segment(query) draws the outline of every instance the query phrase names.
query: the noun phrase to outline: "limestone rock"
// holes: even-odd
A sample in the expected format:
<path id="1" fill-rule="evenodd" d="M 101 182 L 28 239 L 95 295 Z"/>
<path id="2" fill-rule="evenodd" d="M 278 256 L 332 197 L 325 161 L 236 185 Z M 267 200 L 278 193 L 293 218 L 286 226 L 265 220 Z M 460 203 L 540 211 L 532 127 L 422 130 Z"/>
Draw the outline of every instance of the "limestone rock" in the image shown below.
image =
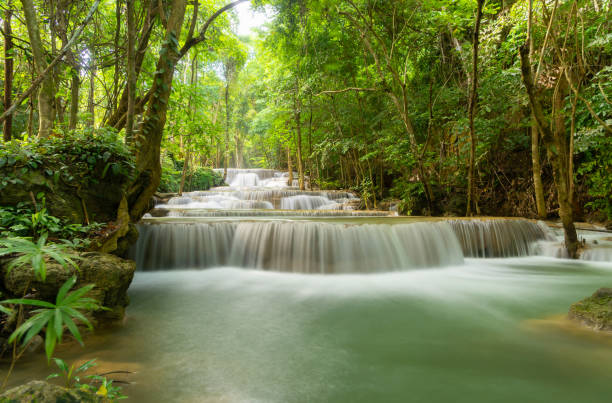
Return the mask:
<path id="1" fill-rule="evenodd" d="M 76 254 L 75 262 L 80 268 L 76 270 L 77 278 L 77 283 L 73 289 L 89 284 L 95 284 L 95 288 L 90 292 L 89 296 L 96 299 L 110 311 L 98 311 L 93 313 L 93 317 L 99 324 L 117 321 L 123 318 L 125 308 L 129 302 L 127 291 L 133 277 L 135 269 L 135 262 L 128 260 L 122 259 L 114 255 L 96 252 L 84 252 Z M 71 266 L 65 268 L 54 261 L 47 261 L 47 277 L 45 282 L 36 281 L 32 268 L 26 267 L 13 269 L 7 274 L 6 267 L 2 269 L 2 282 L 6 291 L 15 296 L 21 297 L 28 286 L 37 290 L 37 298 L 55 302 L 55 297 L 61 286 L 67 279 L 75 273 L 75 269 Z"/>
<path id="2" fill-rule="evenodd" d="M 597 330 L 608 331 L 612 331 L 612 288 L 600 288 L 590 297 L 584 299 L 572 305 L 569 311 L 569 318 Z"/>
<path id="3" fill-rule="evenodd" d="M 101 402 L 102 398 L 90 392 L 73 389 L 69 389 L 42 381 L 35 380 L 13 388 L 0 395 L 0 402 L 5 403 L 29 403 L 33 402 L 42 403 L 54 403 L 58 402 L 67 403 L 78 403 Z"/>

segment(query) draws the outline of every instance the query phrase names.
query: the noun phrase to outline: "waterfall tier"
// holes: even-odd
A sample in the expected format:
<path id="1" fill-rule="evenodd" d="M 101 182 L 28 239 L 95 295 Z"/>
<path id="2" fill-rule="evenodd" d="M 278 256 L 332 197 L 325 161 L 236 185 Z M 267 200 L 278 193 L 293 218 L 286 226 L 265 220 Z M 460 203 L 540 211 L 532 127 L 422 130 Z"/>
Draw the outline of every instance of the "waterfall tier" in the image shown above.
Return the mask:
<path id="1" fill-rule="evenodd" d="M 283 188 L 259 188 L 247 189 L 228 187 L 221 187 L 206 191 L 185 192 L 183 196 L 171 198 L 166 204 L 156 206 L 156 208 L 169 210 L 178 209 L 258 209 L 319 210 L 351 210 L 356 201 L 358 205 L 359 200 L 355 195 L 349 192 L 337 191 L 305 191 Z M 240 174 L 235 177 L 235 181 L 247 182 L 252 181 L 259 183 L 257 177 L 248 176 L 256 174 Z"/>
<path id="2" fill-rule="evenodd" d="M 303 221 L 277 221 L 234 222 L 228 221 L 200 223 L 145 224 L 139 225 L 140 237 L 131 252 L 140 270 L 153 270 L 179 268 L 201 268 L 225 266 L 310 273 L 345 273 L 378 272 L 462 264 L 464 256 L 484 256 L 491 257 L 528 255 L 530 242 L 549 237 L 544 227 L 537 223 L 525 220 L 456 220 L 419 222 L 407 224 L 355 224 Z"/>

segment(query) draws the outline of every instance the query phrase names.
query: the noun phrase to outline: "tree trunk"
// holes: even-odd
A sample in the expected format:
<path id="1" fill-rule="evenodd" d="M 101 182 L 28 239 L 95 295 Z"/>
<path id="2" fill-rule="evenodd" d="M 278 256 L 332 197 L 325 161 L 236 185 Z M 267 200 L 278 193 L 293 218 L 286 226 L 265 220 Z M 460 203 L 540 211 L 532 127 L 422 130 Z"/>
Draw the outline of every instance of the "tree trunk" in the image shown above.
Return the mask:
<path id="1" fill-rule="evenodd" d="M 186 8 L 186 0 L 173 0 L 164 41 L 156 67 L 153 81 L 152 94 L 137 141 L 140 145 L 136 158 L 136 165 L 137 175 L 128 193 L 128 198 L 130 209 L 130 217 L 133 222 L 138 221 L 147 210 L 152 196 L 159 186 L 161 176 L 160 153 L 161 142 L 166 119 L 166 115 L 174 71 L 179 55 L 178 42 Z"/>
<path id="2" fill-rule="evenodd" d="M 133 133 L 136 83 L 135 56 L 135 25 L 134 16 L 135 12 L 134 7 L 134 0 L 127 0 L 127 29 L 128 33 L 127 50 L 127 90 L 128 96 L 127 107 L 125 139 L 127 144 L 133 144 Z"/>
<path id="3" fill-rule="evenodd" d="M 564 231 L 566 249 L 570 258 L 577 258 L 578 242 L 577 235 L 573 220 L 573 208 L 569 193 L 567 153 L 567 145 L 561 116 L 557 113 L 554 120 L 552 131 L 549 125 L 545 115 L 541 99 L 534 84 L 532 70 L 529 61 L 529 42 L 520 47 L 521 72 L 523 81 L 528 95 L 530 105 L 539 131 L 542 135 L 542 139 L 547 148 L 554 173 L 559 206 L 559 213 Z M 555 92 L 553 103 L 556 110 L 560 111 L 562 106 L 562 84 L 558 83 L 560 88 Z M 563 72 L 559 73 L 560 80 Z"/>
<path id="4" fill-rule="evenodd" d="M 288 145 L 287 150 L 288 172 L 288 178 L 287 185 L 289 186 L 293 186 L 293 168 L 290 148 Z"/>
<path id="5" fill-rule="evenodd" d="M 78 119 L 79 101 L 80 80 L 78 71 L 72 71 L 71 82 L 71 103 L 70 108 L 69 129 L 73 130 L 76 129 Z"/>
<path id="6" fill-rule="evenodd" d="M 38 136 L 43 137 L 48 137 L 52 132 L 55 116 L 55 89 L 52 75 L 48 75 L 42 82 L 38 94 L 38 103 L 39 123 Z M 32 51 L 36 74 L 41 75 L 45 70 L 47 65 L 35 10 L 33 0 L 21 0 L 22 4 Z"/>
<path id="7" fill-rule="evenodd" d="M 92 66 L 94 62 L 92 58 L 92 65 L 90 68 L 90 75 L 88 100 L 89 126 L 93 128 L 95 125 L 95 98 L 94 100 L 95 92 L 95 66 Z"/>
<path id="8" fill-rule="evenodd" d="M 537 126 L 534 119 L 531 128 L 531 140 L 532 164 L 534 187 L 535 197 L 536 201 L 537 215 L 539 219 L 545 219 L 547 216 L 547 211 L 543 185 L 541 177 L 540 149 L 539 142 L 539 138 L 540 138 Z"/>
<path id="9" fill-rule="evenodd" d="M 229 98 L 229 80 L 226 76 L 226 83 L 224 96 L 225 102 L 226 117 L 225 134 L 225 144 L 224 163 L 224 167 L 223 180 L 225 181 L 227 178 L 227 172 L 229 161 L 229 129 L 230 121 Z"/>
<path id="10" fill-rule="evenodd" d="M 467 199 L 466 216 L 472 216 L 472 204 L 475 194 L 475 182 L 474 177 L 476 145 L 476 136 L 474 124 L 474 120 L 477 100 L 478 70 L 479 31 L 482 15 L 482 11 L 484 0 L 478 0 L 477 5 L 476 16 L 473 37 L 473 49 L 471 87 L 468 109 L 470 133 L 470 154 L 468 172 L 468 186 Z"/>
<path id="11" fill-rule="evenodd" d="M 297 156 L 298 178 L 299 186 L 300 190 L 305 190 L 304 177 L 303 163 L 302 154 L 302 145 L 301 122 L 301 105 L 298 97 L 299 93 L 298 94 L 299 88 L 298 82 L 296 79 L 296 86 L 294 96 L 294 115 L 296 127 L 297 145 Z"/>
<path id="12" fill-rule="evenodd" d="M 535 197 L 536 201 L 537 217 L 544 220 L 547 216 L 546 204 L 544 192 L 541 176 L 540 151 L 539 140 L 540 136 L 535 119 L 532 113 L 531 138 L 532 164 Z M 533 0 L 529 0 L 528 7 L 528 24 L 527 41 L 529 44 L 529 63 L 532 64 L 533 48 L 532 23 L 533 17 Z"/>
<path id="13" fill-rule="evenodd" d="M 12 53 L 13 45 L 12 39 L 11 20 L 12 16 L 11 1 L 9 0 L 6 5 L 6 9 L 3 20 L 4 29 L 4 96 L 3 100 L 4 106 L 4 111 L 11 107 L 12 100 L 13 74 L 13 57 Z M 11 140 L 12 134 L 12 114 L 5 119 L 3 123 L 3 139 L 7 142 Z"/>

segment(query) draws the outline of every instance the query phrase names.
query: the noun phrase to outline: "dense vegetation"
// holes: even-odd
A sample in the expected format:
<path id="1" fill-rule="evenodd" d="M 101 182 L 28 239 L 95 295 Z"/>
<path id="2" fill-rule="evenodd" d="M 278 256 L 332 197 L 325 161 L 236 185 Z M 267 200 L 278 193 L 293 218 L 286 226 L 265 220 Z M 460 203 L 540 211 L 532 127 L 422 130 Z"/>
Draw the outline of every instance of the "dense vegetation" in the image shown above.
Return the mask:
<path id="1" fill-rule="evenodd" d="M 84 133 L 100 130 L 117 133 L 133 156 L 134 173 L 124 191 L 132 222 L 143 216 L 155 191 L 181 191 L 219 183 L 208 168 L 237 167 L 267 167 L 297 170 L 301 186 L 354 188 L 371 207 L 388 198 L 400 199 L 403 212 L 415 214 L 562 216 L 570 250 L 576 249 L 574 219 L 612 220 L 612 79 L 612 37 L 609 0 L 488 1 L 256 0 L 251 6 L 268 11 L 269 23 L 256 35 L 241 38 L 232 32 L 236 17 L 232 8 L 243 1 L 130 0 L 113 2 L 1 0 L 5 57 L 2 68 L 4 88 L 3 136 L 8 148 L 26 154 L 34 137 L 64 138 L 72 129 Z M 92 164 L 108 165 L 104 153 L 92 154 Z"/>

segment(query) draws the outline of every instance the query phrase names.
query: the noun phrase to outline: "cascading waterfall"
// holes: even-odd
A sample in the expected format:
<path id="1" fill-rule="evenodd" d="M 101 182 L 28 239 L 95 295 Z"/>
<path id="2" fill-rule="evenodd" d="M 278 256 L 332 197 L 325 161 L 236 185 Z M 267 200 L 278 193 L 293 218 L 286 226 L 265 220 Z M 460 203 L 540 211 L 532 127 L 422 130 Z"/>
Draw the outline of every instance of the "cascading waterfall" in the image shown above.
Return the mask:
<path id="1" fill-rule="evenodd" d="M 139 226 L 140 236 L 132 252 L 139 269 L 150 270 L 177 268 L 203 268 L 226 265 L 249 268 L 310 273 L 354 273 L 405 270 L 413 268 L 438 267 L 463 263 L 463 257 L 503 257 L 529 255 L 529 243 L 551 236 L 540 223 L 523 220 L 457 220 L 420 222 L 405 224 L 354 224 L 304 221 L 276 221 L 257 222 L 227 222 L 155 224 L 143 224 Z"/>
<path id="2" fill-rule="evenodd" d="M 525 256 L 531 253 L 533 243 L 540 240 L 550 240 L 555 239 L 550 229 L 542 222 L 536 223 L 521 219 L 472 219 L 468 220 L 448 220 L 461 244 L 465 256 L 482 258 L 491 257 L 502 257 Z"/>
<path id="3" fill-rule="evenodd" d="M 172 198 L 165 204 L 156 205 L 157 210 L 170 210 L 165 216 L 182 216 L 184 210 L 226 210 L 247 209 L 260 210 L 265 209 L 302 210 L 352 210 L 354 205 L 360 201 L 355 195 L 349 192 L 337 191 L 323 191 L 299 190 L 287 187 L 287 177 L 281 172 L 263 169 L 228 169 L 226 182 L 230 182 L 230 186 L 214 188 L 207 191 L 184 192 L 182 196 Z M 152 216 L 161 216 L 162 214 L 153 211 Z M 322 213 L 319 215 L 328 215 L 328 213 Z"/>
<path id="4" fill-rule="evenodd" d="M 352 225 L 311 222 L 227 222 L 184 224 L 144 224 L 139 226 L 140 237 L 133 250 L 133 255 L 139 269 L 148 270 L 179 268 L 203 268 L 226 265 L 249 268 L 310 273 L 342 273 L 390 271 L 421 267 L 436 267 L 463 263 L 463 254 L 460 245 L 451 227 L 445 222 L 425 222 L 410 224 L 374 224 Z"/>

